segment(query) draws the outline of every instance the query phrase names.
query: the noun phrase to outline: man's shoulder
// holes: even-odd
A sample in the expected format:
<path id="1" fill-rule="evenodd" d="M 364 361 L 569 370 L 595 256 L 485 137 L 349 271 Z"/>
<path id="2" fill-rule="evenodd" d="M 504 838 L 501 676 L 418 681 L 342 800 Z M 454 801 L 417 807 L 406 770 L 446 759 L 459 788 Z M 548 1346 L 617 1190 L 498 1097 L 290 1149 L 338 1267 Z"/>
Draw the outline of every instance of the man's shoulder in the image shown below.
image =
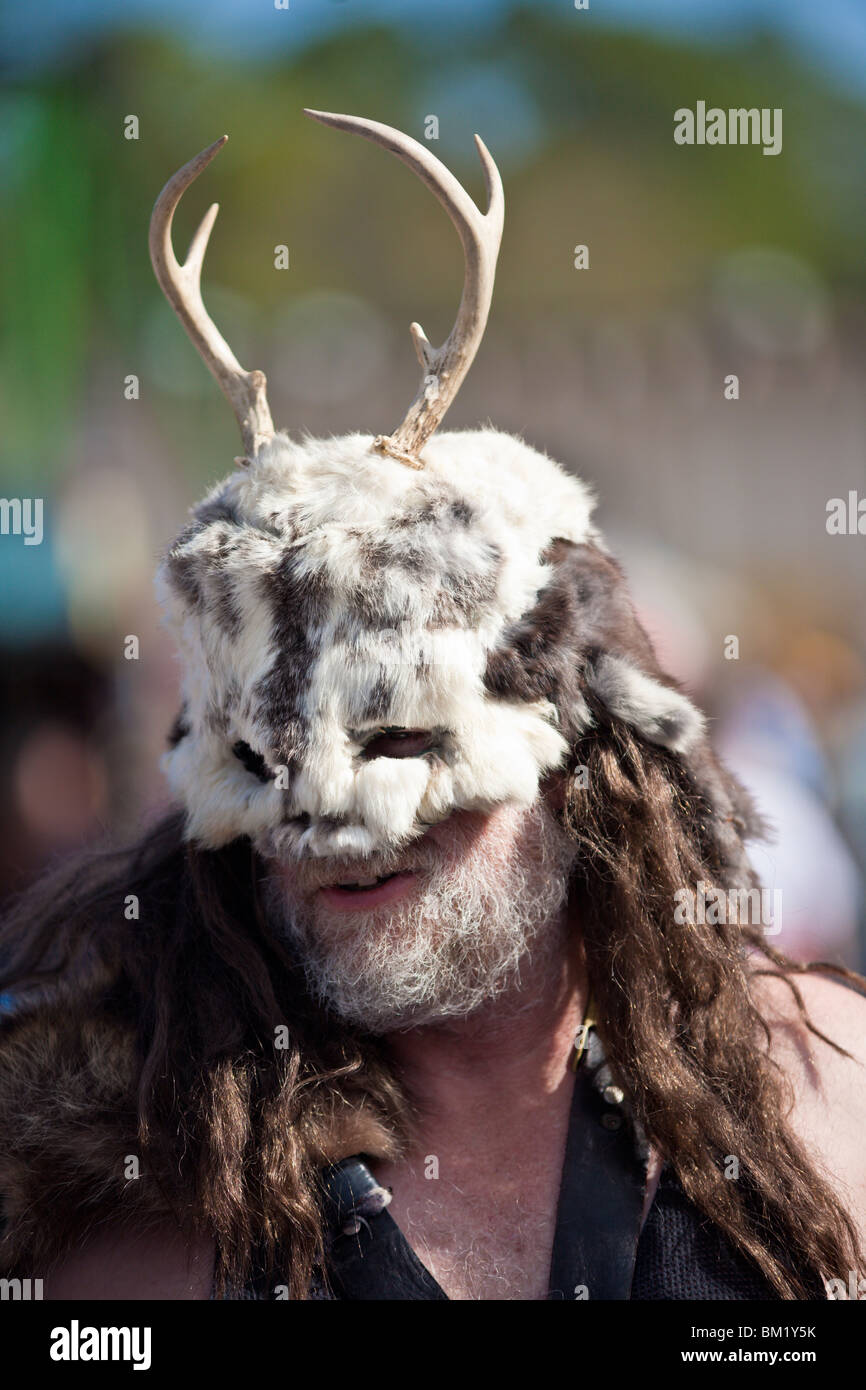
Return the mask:
<path id="1" fill-rule="evenodd" d="M 816 1086 L 832 1082 L 834 1075 L 860 1075 L 866 1082 L 866 985 L 863 992 L 839 978 L 823 972 L 764 974 L 754 971 L 750 978 L 752 998 L 771 1032 L 771 1049 L 777 1060 L 796 1071 L 798 1065 L 803 1068 L 805 1080 Z M 821 1042 L 807 1026 L 794 990 L 800 993 L 809 1021 L 837 1047 Z M 842 1057 L 836 1048 L 852 1054 L 850 1058 Z"/>
<path id="2" fill-rule="evenodd" d="M 752 997 L 769 1030 L 769 1056 L 777 1063 L 791 1088 L 790 1124 L 816 1167 L 829 1179 L 866 1240 L 866 1103 L 866 994 L 825 973 L 792 973 L 784 978 L 753 974 L 751 981 Z M 810 1023 L 828 1042 L 809 1029 L 788 980 L 800 993 Z"/>
<path id="3" fill-rule="evenodd" d="M 215 1249 L 213 1240 L 205 1238 L 188 1239 L 174 1225 L 164 1224 L 149 1230 L 114 1230 L 101 1234 L 60 1261 L 45 1281 L 45 1298 L 49 1300 L 81 1299 L 103 1301 L 130 1300 L 206 1300 L 211 1297 Z"/>

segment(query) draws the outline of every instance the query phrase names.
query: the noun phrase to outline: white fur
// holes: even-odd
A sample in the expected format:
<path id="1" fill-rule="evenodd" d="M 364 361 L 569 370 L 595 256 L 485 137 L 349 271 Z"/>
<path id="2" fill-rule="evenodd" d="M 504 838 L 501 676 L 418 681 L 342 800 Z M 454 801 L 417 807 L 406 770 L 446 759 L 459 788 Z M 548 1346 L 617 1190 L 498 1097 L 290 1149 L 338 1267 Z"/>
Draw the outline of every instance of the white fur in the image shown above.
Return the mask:
<path id="1" fill-rule="evenodd" d="M 705 732 L 705 718 L 686 696 L 649 677 L 624 658 L 607 653 L 599 658 L 589 676 L 589 682 L 599 695 L 611 714 L 634 727 L 647 740 L 665 747 L 675 754 L 686 754 Z"/>
<path id="2" fill-rule="evenodd" d="M 455 806 L 480 807 L 506 801 L 530 805 L 542 774 L 562 762 L 567 750 L 551 705 L 493 699 L 483 686 L 484 666 L 507 625 L 525 613 L 552 576 L 540 555 L 555 536 L 579 543 L 598 538 L 591 524 L 593 499 L 585 485 L 522 441 L 492 429 L 435 435 L 425 450 L 426 468 L 417 472 L 372 451 L 369 435 L 295 442 L 282 433 L 262 449 L 254 463 L 212 490 L 193 516 L 220 499 L 234 511 L 238 524 L 215 522 L 181 547 L 184 557 L 229 588 L 239 630 L 227 632 L 216 596 L 197 609 L 164 563 L 157 586 L 181 654 L 188 734 L 163 760 L 172 788 L 188 810 L 188 835 L 211 848 L 306 815 L 311 820 L 288 834 L 298 854 L 369 853 L 421 833 L 425 822 L 446 816 Z M 319 649 L 304 663 L 301 715 L 309 744 L 289 791 L 257 781 L 230 751 L 242 740 L 274 766 L 279 730 L 272 729 L 255 688 L 283 659 L 274 638 L 273 615 L 262 595 L 262 577 L 275 572 L 289 551 L 303 573 L 326 586 L 327 601 L 310 635 Z M 397 692 L 390 724 L 447 731 L 444 747 L 435 758 L 364 761 L 351 712 L 384 671 Z M 449 574 L 490 579 L 492 547 L 502 556 L 493 591 L 471 623 L 435 621 L 435 597 L 446 593 Z M 410 533 L 431 571 L 428 577 L 396 564 L 365 572 L 363 542 L 372 537 L 402 545 Z M 457 502 L 472 508 L 472 524 L 401 523 L 408 510 Z M 346 620 L 354 597 L 364 587 L 386 632 Z"/>

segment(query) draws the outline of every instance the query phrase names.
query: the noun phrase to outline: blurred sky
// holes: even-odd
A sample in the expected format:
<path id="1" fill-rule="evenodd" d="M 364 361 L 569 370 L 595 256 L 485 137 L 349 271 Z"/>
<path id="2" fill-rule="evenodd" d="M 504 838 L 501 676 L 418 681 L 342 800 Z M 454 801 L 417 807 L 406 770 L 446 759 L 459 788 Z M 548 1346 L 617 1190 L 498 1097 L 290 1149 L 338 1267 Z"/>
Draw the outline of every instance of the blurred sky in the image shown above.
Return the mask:
<path id="1" fill-rule="evenodd" d="M 8 4 L 0 15 L 0 43 L 4 65 L 20 71 L 42 66 L 106 29 L 174 28 L 191 45 L 220 50 L 245 51 L 273 57 L 348 25 L 382 20 L 440 33 L 444 26 L 482 28 L 486 20 L 497 20 L 510 4 L 505 0 L 436 0 L 435 5 L 426 0 L 289 0 L 288 11 L 276 11 L 271 3 L 238 4 L 236 0 L 176 0 L 124 0 L 122 6 L 109 0 L 51 0 L 41 4 Z M 866 3 L 862 0 L 590 0 L 590 9 L 580 20 L 711 41 L 740 40 L 751 32 L 768 32 L 787 42 L 854 91 L 866 92 Z M 535 0 L 535 9 L 561 13 L 574 9 L 571 0 Z"/>

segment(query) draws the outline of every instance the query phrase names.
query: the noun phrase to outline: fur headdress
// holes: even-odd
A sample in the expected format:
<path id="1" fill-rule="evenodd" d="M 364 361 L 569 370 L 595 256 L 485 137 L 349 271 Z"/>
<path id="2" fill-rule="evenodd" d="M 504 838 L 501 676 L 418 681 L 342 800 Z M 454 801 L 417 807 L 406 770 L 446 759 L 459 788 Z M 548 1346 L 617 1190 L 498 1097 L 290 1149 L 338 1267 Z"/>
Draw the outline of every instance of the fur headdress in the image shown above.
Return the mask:
<path id="1" fill-rule="evenodd" d="M 180 197 L 225 141 L 206 149 L 168 182 L 154 209 L 150 245 L 157 278 L 238 415 L 246 452 L 237 471 L 202 500 L 160 567 L 158 587 L 181 654 L 183 706 L 165 759 L 169 781 L 186 809 L 189 838 L 213 848 L 246 834 L 300 855 L 368 854 L 403 843 L 458 808 L 486 809 L 502 801 L 530 804 L 545 773 L 565 764 L 572 743 L 592 725 L 591 704 L 632 725 L 643 737 L 693 764 L 724 815 L 732 810 L 704 757 L 704 718 L 660 671 L 616 565 L 592 523 L 593 498 L 584 484 L 521 440 L 491 429 L 433 435 L 474 356 L 486 323 L 503 218 L 503 193 L 496 165 L 477 136 L 490 204 L 484 215 L 430 150 L 390 127 L 358 118 L 309 112 L 326 124 L 360 134 L 390 150 L 416 171 L 444 205 L 464 242 L 466 277 L 458 318 L 444 346 L 434 350 L 417 323 L 411 329 L 425 377 L 401 427 L 390 436 L 295 440 L 272 427 L 263 374 L 242 369 L 203 308 L 198 279 L 216 207 L 209 210 L 181 267 L 171 249 L 171 220 Z M 428 737 L 417 757 L 371 756 L 382 729 L 423 730 Z"/>

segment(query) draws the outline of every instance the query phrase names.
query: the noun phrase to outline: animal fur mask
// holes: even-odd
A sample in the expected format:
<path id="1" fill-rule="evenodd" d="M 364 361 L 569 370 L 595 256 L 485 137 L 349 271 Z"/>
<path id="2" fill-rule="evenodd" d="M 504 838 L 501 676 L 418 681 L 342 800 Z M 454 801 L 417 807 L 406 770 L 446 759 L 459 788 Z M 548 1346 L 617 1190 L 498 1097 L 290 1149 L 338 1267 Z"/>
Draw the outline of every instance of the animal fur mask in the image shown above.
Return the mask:
<path id="1" fill-rule="evenodd" d="M 276 836 L 281 847 L 299 855 L 362 855 L 396 848 L 457 808 L 488 809 L 505 801 L 530 805 L 546 772 L 566 764 L 574 741 L 592 726 L 587 693 L 649 740 L 686 759 L 703 742 L 703 717 L 659 672 L 649 642 L 635 617 L 618 566 L 609 558 L 591 521 L 592 497 L 581 482 L 521 441 L 492 429 L 433 435 L 475 353 L 488 311 L 502 220 L 501 184 L 490 156 L 479 141 L 491 205 L 484 216 L 427 148 L 378 123 L 314 113 L 326 123 L 357 132 L 393 151 L 422 176 L 452 216 L 467 253 L 466 285 L 455 328 L 441 349 L 433 349 L 417 324 L 412 330 L 425 378 L 406 419 L 392 436 L 294 440 L 272 429 L 261 372 L 244 372 L 205 313 L 198 279 L 215 208 L 209 211 L 182 267 L 171 251 L 171 218 L 181 194 L 223 144 L 212 145 L 170 180 L 155 206 L 150 243 L 157 277 L 238 415 L 247 454 L 238 470 L 203 499 L 161 565 L 157 584 L 181 655 L 183 706 L 164 762 L 171 785 L 187 810 L 188 837 L 212 849 L 241 836 Z M 424 731 L 411 739 L 383 730 Z"/>

